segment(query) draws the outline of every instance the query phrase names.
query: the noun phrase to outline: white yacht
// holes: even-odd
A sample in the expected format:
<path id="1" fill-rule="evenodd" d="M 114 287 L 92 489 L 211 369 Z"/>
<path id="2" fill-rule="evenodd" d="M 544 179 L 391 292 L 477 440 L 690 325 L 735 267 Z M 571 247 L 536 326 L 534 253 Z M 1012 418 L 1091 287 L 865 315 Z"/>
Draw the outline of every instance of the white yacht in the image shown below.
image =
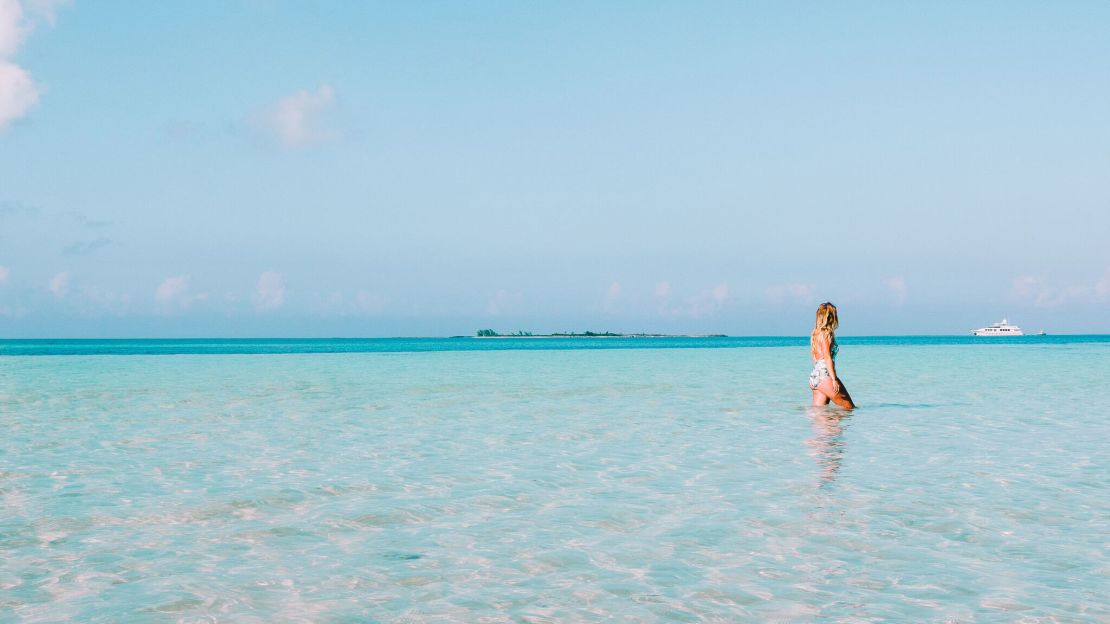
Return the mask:
<path id="1" fill-rule="evenodd" d="M 1000 322 L 994 323 L 986 327 L 980 328 L 972 331 L 973 336 L 1023 336 L 1024 334 L 1020 327 L 1010 324 L 1005 318 Z"/>

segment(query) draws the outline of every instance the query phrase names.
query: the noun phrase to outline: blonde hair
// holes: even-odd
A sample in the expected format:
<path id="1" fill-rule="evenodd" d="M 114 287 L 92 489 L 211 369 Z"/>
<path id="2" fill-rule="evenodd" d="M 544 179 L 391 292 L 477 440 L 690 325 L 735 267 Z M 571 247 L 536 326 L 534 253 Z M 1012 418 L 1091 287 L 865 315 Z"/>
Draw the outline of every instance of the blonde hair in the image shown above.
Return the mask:
<path id="1" fill-rule="evenodd" d="M 819 305 L 817 309 L 814 328 L 811 334 L 811 350 L 814 350 L 816 339 L 820 336 L 825 338 L 829 343 L 830 352 L 835 352 L 836 346 L 836 341 L 834 333 L 838 326 L 837 308 L 830 302 L 826 302 Z"/>

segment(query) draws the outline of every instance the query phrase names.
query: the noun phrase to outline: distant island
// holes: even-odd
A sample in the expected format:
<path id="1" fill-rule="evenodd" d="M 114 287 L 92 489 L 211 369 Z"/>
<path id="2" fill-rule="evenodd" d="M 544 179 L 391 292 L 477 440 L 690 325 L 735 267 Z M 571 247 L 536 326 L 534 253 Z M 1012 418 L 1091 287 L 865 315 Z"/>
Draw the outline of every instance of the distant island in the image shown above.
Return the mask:
<path id="1" fill-rule="evenodd" d="M 596 332 L 592 331 L 578 332 L 560 332 L 545 334 L 535 334 L 525 331 L 519 331 L 507 334 L 502 334 L 492 329 L 479 329 L 475 336 L 479 338 L 564 338 L 623 337 L 672 338 L 683 337 L 687 338 L 728 337 L 724 334 L 692 335 L 682 334 L 632 333 Z"/>

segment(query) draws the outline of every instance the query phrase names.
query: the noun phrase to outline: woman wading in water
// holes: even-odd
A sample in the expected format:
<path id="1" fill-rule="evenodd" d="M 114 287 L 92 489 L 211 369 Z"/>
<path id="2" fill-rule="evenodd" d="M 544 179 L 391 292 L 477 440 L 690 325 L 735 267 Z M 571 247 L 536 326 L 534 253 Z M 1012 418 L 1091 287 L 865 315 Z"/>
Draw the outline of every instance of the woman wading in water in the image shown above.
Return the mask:
<path id="1" fill-rule="evenodd" d="M 811 355 L 814 361 L 814 367 L 808 380 L 813 393 L 813 405 L 820 406 L 826 405 L 831 401 L 844 409 L 854 409 L 855 405 L 846 388 L 841 382 L 836 373 L 835 360 L 838 348 L 834 333 L 838 326 L 837 310 L 833 304 L 827 302 L 819 305 L 816 314 L 815 326 L 811 334 Z"/>

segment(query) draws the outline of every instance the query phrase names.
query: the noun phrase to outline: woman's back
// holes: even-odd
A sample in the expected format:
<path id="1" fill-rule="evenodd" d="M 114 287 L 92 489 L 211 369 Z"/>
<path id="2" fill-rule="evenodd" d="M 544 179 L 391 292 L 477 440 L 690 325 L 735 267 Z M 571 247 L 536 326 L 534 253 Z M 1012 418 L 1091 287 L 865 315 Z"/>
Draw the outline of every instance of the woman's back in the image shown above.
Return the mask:
<path id="1" fill-rule="evenodd" d="M 838 352 L 838 345 L 834 334 L 815 331 L 811 336 L 811 356 L 813 360 L 823 359 L 826 346 L 831 357 L 834 361 Z"/>

